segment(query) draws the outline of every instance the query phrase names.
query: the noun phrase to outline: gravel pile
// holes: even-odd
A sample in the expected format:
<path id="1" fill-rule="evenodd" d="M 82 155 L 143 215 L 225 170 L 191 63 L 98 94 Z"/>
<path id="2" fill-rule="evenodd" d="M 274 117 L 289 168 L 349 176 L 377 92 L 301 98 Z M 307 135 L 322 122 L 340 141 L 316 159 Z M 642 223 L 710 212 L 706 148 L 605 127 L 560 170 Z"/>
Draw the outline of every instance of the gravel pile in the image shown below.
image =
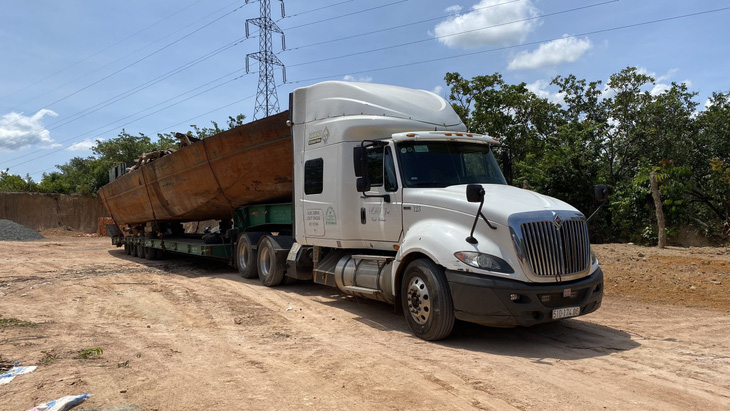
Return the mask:
<path id="1" fill-rule="evenodd" d="M 0 219 L 0 241 L 31 241 L 46 238 L 36 231 L 12 221 Z"/>

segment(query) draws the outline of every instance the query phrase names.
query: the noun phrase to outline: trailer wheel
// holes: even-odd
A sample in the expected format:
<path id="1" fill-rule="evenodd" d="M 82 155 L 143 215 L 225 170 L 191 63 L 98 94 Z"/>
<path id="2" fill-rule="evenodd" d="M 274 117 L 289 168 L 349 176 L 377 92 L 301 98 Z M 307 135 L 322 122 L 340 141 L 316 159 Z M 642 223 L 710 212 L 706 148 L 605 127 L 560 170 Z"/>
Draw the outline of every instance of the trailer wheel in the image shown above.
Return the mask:
<path id="1" fill-rule="evenodd" d="M 140 258 L 144 258 L 145 254 L 145 248 L 143 244 L 137 244 L 136 247 L 136 254 L 135 256 Z"/>
<path id="2" fill-rule="evenodd" d="M 131 255 L 131 248 L 129 244 L 125 241 L 124 244 L 124 250 L 127 255 Z"/>
<path id="3" fill-rule="evenodd" d="M 439 340 L 447 337 L 453 329 L 455 321 L 452 299 L 443 269 L 428 259 L 419 259 L 410 263 L 407 267 L 401 282 L 401 299 L 404 315 L 410 328 L 416 336 L 429 341 Z"/>
<path id="4" fill-rule="evenodd" d="M 148 260 L 155 260 L 157 255 L 157 249 L 156 249 L 152 247 L 144 247 L 144 258 Z"/>
<path id="5" fill-rule="evenodd" d="M 236 249 L 235 261 L 237 269 L 242 277 L 248 279 L 258 277 L 257 260 L 257 256 L 252 244 L 250 237 L 245 233 L 241 233 L 238 238 Z"/>
<path id="6" fill-rule="evenodd" d="M 130 249 L 130 255 L 133 257 L 137 257 L 138 255 L 138 248 L 137 244 L 131 244 L 129 245 Z"/>
<path id="7" fill-rule="evenodd" d="M 261 281 L 265 286 L 270 287 L 277 286 L 281 284 L 284 278 L 285 267 L 286 263 L 286 255 L 284 254 L 277 256 L 275 244 L 273 240 L 269 236 L 265 236 L 261 241 L 258 248 L 258 275 Z"/>

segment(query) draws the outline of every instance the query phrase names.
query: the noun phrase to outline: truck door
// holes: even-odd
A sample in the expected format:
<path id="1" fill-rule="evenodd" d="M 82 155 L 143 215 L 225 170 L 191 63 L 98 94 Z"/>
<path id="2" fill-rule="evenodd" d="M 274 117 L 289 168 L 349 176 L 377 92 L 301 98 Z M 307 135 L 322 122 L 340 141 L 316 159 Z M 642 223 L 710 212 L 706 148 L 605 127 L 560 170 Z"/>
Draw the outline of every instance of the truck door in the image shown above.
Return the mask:
<path id="1" fill-rule="evenodd" d="M 360 228 L 361 238 L 368 241 L 377 241 L 397 243 L 400 239 L 402 231 L 402 192 L 399 187 L 396 168 L 391 147 L 374 146 L 367 149 L 367 162 L 368 174 L 371 179 L 371 191 L 360 193 L 360 210 L 361 224 Z"/>

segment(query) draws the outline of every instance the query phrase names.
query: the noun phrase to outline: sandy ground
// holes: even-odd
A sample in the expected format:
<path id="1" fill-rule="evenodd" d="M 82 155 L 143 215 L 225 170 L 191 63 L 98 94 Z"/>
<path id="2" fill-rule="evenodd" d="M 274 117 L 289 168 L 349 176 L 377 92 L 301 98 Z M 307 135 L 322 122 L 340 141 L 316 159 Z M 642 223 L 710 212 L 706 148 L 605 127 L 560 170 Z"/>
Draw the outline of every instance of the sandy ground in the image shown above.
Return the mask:
<path id="1" fill-rule="evenodd" d="M 460 323 L 449 340 L 432 344 L 411 336 L 402 317 L 385 304 L 352 298 L 324 286 L 303 283 L 269 290 L 253 280 L 244 280 L 228 267 L 187 259 L 149 261 L 132 258 L 110 245 L 107 238 L 52 236 L 45 240 L 26 243 L 0 242 L 0 360 L 40 366 L 35 372 L 17 377 L 8 385 L 0 386 L 0 410 L 21 410 L 64 395 L 89 393 L 93 396 L 79 408 L 104 410 L 241 409 L 387 410 L 516 409 L 525 410 L 730 409 L 730 300 L 727 295 L 730 266 L 728 249 L 697 248 L 660 250 L 624 245 L 595 246 L 606 275 L 606 295 L 602 309 L 588 316 L 530 328 L 496 329 Z M 79 351 L 102 348 L 83 359 Z"/>

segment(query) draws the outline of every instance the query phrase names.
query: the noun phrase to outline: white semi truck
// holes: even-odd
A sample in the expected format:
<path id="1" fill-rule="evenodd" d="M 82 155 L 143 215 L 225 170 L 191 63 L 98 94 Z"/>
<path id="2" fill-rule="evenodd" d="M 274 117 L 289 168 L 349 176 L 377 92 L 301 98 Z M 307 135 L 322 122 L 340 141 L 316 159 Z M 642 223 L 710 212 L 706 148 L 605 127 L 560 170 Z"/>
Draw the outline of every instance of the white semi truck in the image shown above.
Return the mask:
<path id="1" fill-rule="evenodd" d="M 456 319 L 497 327 L 527 326 L 590 313 L 601 307 L 604 274 L 591 250 L 585 215 L 563 201 L 508 185 L 491 150 L 501 142 L 490 136 L 469 133 L 448 102 L 431 92 L 370 83 L 326 82 L 294 90 L 290 97 L 289 121 L 292 145 L 292 201 L 241 205 L 233 210 L 233 225 L 220 244 L 201 244 L 165 236 L 117 235 L 114 242 L 140 255 L 156 257 L 161 249 L 230 259 L 245 278 L 259 277 L 266 287 L 297 279 L 336 287 L 346 294 L 383 301 L 401 308 L 412 333 L 426 340 L 440 340 L 450 335 Z"/>

